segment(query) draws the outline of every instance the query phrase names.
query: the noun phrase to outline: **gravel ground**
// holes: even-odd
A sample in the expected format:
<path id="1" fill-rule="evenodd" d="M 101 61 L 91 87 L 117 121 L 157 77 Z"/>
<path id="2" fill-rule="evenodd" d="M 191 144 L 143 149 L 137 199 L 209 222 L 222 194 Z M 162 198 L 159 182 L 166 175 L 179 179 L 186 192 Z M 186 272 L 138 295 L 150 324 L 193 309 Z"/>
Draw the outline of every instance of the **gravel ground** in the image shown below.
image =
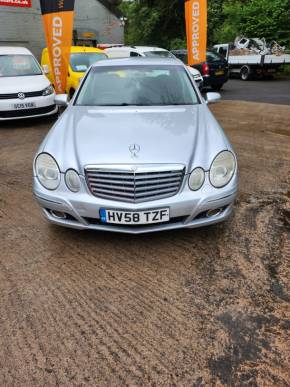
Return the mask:
<path id="1" fill-rule="evenodd" d="M 242 102 L 223 102 L 213 105 L 212 109 L 224 127 L 238 154 L 240 169 L 240 188 L 234 214 L 227 223 L 201 229 L 136 236 L 91 232 L 79 232 L 48 225 L 43 219 L 31 193 L 31 166 L 34 153 L 51 124 L 47 121 L 33 121 L 15 124 L 1 124 L 0 131 L 0 336 L 0 387 L 71 386 L 290 386 L 289 338 L 290 322 L 290 251 L 289 234 L 290 194 L 289 190 L 290 168 L 290 107 Z"/>

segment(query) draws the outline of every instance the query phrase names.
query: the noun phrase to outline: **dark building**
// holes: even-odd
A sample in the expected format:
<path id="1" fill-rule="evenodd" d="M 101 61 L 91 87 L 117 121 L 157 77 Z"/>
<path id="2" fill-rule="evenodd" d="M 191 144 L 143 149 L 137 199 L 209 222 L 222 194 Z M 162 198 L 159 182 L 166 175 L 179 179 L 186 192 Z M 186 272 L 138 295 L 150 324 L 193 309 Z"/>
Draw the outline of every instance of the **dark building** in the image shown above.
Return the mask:
<path id="1" fill-rule="evenodd" d="M 75 7 L 74 36 L 74 43 L 89 45 L 94 45 L 98 43 L 107 43 L 118 44 L 123 43 L 124 35 L 124 26 L 122 20 L 122 14 L 116 6 L 121 0 L 75 0 Z M 39 0 L 32 0 L 32 8 L 24 8 L 0 6 L 0 45 L 14 45 L 28 47 L 39 59 L 42 49 L 46 46 L 43 28 Z"/>

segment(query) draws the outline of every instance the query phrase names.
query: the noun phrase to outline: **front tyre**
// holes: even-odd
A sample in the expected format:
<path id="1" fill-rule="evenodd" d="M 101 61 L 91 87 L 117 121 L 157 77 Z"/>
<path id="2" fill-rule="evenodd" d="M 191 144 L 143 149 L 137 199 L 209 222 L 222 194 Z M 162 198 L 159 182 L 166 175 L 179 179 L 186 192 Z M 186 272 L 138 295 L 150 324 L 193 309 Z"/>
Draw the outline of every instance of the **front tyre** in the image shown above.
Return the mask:
<path id="1" fill-rule="evenodd" d="M 250 80 L 251 78 L 251 71 L 249 67 L 250 66 L 243 66 L 240 71 L 240 74 L 241 80 L 246 81 Z"/>

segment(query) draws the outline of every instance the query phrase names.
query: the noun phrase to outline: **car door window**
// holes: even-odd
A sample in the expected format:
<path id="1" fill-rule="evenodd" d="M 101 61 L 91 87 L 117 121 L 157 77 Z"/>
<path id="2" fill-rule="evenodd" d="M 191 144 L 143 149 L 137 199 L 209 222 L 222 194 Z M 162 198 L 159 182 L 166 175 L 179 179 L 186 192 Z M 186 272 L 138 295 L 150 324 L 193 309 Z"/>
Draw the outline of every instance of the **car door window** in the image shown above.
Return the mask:
<path id="1" fill-rule="evenodd" d="M 130 57 L 140 57 L 141 55 L 136 52 L 132 52 L 134 51 L 130 52 Z"/>

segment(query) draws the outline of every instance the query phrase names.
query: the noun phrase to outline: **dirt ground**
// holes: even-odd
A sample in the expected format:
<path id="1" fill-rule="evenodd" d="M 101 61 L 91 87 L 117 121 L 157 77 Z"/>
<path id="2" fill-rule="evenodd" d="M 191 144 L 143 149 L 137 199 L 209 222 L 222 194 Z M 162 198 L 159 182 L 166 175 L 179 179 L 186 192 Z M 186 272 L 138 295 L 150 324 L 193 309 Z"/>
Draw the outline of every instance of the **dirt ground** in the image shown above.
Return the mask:
<path id="1" fill-rule="evenodd" d="M 31 166 L 34 153 L 51 124 L 47 121 L 0 125 L 0 387 L 67 386 L 290 386 L 290 245 L 289 240 L 290 188 L 290 106 L 228 101 L 213 106 L 212 110 L 223 125 L 238 154 L 240 170 L 240 187 L 234 215 L 227 223 L 201 229 L 136 236 L 91 232 L 80 232 L 48 225 L 44 220 L 31 192 Z"/>

